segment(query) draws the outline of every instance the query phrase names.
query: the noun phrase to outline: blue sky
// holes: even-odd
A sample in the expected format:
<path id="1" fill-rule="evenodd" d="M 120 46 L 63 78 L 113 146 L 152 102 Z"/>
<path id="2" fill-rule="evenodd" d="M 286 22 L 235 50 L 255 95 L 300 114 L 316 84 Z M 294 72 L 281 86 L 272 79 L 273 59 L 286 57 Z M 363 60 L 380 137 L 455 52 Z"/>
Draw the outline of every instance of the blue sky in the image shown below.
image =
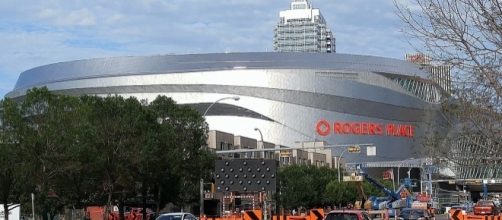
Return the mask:
<path id="1" fill-rule="evenodd" d="M 20 73 L 36 66 L 70 60 L 100 57 L 225 52 L 241 52 L 272 51 L 273 28 L 278 21 L 278 11 L 288 9 L 291 0 L 98 0 L 1 0 L 0 8 L 0 98 L 12 90 Z M 405 53 L 414 51 L 401 31 L 402 24 L 396 15 L 393 0 L 312 0 L 314 7 L 320 9 L 335 35 L 338 53 L 363 54 L 403 59 Z"/>

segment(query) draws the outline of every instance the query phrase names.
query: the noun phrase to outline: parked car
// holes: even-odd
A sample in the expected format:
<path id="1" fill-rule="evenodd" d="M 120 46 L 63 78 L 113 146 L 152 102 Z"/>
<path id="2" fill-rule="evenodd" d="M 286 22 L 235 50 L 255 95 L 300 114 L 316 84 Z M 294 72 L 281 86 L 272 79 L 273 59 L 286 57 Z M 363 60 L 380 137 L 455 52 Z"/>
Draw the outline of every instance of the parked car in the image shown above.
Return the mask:
<path id="1" fill-rule="evenodd" d="M 492 200 L 481 200 L 477 202 L 473 209 L 474 209 L 474 214 L 477 215 L 498 215 L 499 213 L 499 209 Z"/>
<path id="2" fill-rule="evenodd" d="M 371 219 L 367 213 L 367 212 L 360 210 L 334 210 L 330 212 L 325 216 L 324 220 L 371 220 Z"/>
<path id="3" fill-rule="evenodd" d="M 398 219 L 403 220 L 434 220 L 434 219 L 426 209 L 409 208 L 405 208 L 401 210 L 398 216 Z"/>
<path id="4" fill-rule="evenodd" d="M 156 220 L 197 220 L 199 219 L 192 214 L 190 213 L 178 212 L 176 213 L 172 213 L 162 214 L 157 217 Z"/>

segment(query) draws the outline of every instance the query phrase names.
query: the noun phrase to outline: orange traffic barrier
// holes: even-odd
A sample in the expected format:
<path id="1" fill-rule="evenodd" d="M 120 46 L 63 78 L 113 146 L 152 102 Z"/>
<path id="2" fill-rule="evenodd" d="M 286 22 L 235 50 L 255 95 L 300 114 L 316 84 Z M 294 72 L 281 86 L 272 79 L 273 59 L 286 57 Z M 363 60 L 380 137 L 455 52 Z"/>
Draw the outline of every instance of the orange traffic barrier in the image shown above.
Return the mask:
<path id="1" fill-rule="evenodd" d="M 449 216 L 450 220 L 464 220 L 465 211 L 464 213 L 463 210 L 459 209 L 450 209 L 449 212 Z"/>
<path id="2" fill-rule="evenodd" d="M 464 220 L 502 220 L 502 216 L 498 215 L 479 215 L 469 214 L 464 216 Z"/>
<path id="3" fill-rule="evenodd" d="M 283 216 L 279 215 L 275 215 L 271 218 L 274 220 L 287 220 L 288 216 L 289 215 L 281 215 Z"/>
<path id="4" fill-rule="evenodd" d="M 469 220 L 484 220 L 488 218 L 489 216 L 480 215 L 468 214 L 469 215 L 465 215 L 464 218 L 464 219 Z"/>
<path id="5" fill-rule="evenodd" d="M 86 213 L 87 217 L 91 220 L 103 220 L 103 217 L 104 211 L 103 207 L 97 206 L 89 206 L 91 207 L 86 207 Z"/>
<path id="6" fill-rule="evenodd" d="M 309 213 L 310 220 L 323 220 L 324 216 L 324 210 L 322 209 L 313 209 L 311 210 L 310 211 L 310 215 Z"/>
<path id="7" fill-rule="evenodd" d="M 449 219 L 452 220 L 502 220 L 502 216 L 500 215 L 476 215 L 472 213 L 467 213 L 464 211 L 460 209 L 450 209 L 449 212 Z"/>
<path id="8" fill-rule="evenodd" d="M 233 214 L 232 215 L 226 216 L 219 218 L 210 218 L 207 220 L 243 220 L 243 217 L 239 215 Z"/>
<path id="9" fill-rule="evenodd" d="M 244 220 L 263 220 L 262 217 L 262 211 L 260 210 L 247 210 L 249 211 L 244 211 L 244 216 L 243 214 Z"/>
<path id="10" fill-rule="evenodd" d="M 287 220 L 307 220 L 307 217 L 305 216 L 287 216 Z"/>

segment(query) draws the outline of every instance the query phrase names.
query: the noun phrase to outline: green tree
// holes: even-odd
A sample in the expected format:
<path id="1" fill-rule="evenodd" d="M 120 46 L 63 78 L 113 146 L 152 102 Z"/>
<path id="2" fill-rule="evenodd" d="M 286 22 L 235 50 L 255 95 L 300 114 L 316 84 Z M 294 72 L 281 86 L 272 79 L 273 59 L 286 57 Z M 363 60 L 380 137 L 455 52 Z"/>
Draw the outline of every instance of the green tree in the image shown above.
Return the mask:
<path id="1" fill-rule="evenodd" d="M 292 166 L 281 167 L 278 174 L 279 179 L 280 193 L 280 204 L 282 204 L 284 208 L 288 208 L 289 209 L 299 207 L 308 207 L 313 204 L 316 200 L 316 194 L 314 184 L 315 178 L 311 178 L 309 171 L 313 167 L 298 165 L 290 165 Z"/>
<path id="2" fill-rule="evenodd" d="M 123 220 L 124 202 L 128 198 L 135 195 L 136 189 L 136 180 L 133 171 L 140 162 L 138 156 L 143 144 L 144 134 L 143 129 L 148 121 L 144 112 L 144 108 L 138 100 L 134 98 L 129 98 L 125 99 L 119 96 L 109 96 L 104 98 L 98 97 L 88 96 L 82 98 L 83 102 L 90 107 L 91 111 L 89 120 L 93 127 L 93 137 L 90 141 L 95 150 L 100 152 L 97 156 L 98 170 L 103 190 L 106 194 L 107 198 L 105 215 L 109 214 L 109 208 L 115 200 L 118 203 L 120 219 Z"/>
<path id="3" fill-rule="evenodd" d="M 36 201 L 44 219 L 50 219 L 64 207 L 71 199 L 70 193 L 66 190 L 69 184 L 64 173 L 71 173 L 75 168 L 73 159 L 71 155 L 73 149 L 78 148 L 81 142 L 85 141 L 80 135 L 81 125 L 79 115 L 81 115 L 78 98 L 73 97 L 56 95 L 51 93 L 45 88 L 38 89 L 36 88 L 27 92 L 24 102 L 22 104 L 22 112 L 24 121 L 29 129 L 23 133 L 26 153 L 25 159 L 29 165 L 28 173 L 37 196 Z"/>
<path id="4" fill-rule="evenodd" d="M 0 201 L 3 205 L 4 210 L 8 210 L 15 207 L 9 207 L 9 204 L 15 204 L 22 203 L 23 197 L 24 199 L 29 198 L 26 192 L 28 186 L 25 171 L 26 167 L 24 156 L 24 146 L 23 134 L 26 129 L 20 110 L 20 106 L 14 101 L 10 99 L 0 100 Z M 8 220 L 9 216 L 5 214 L 5 219 Z"/>
<path id="5" fill-rule="evenodd" d="M 131 198 L 137 200 L 137 195 L 141 195 L 145 207 L 147 197 L 156 199 L 159 207 L 171 202 L 181 206 L 192 204 L 198 199 L 198 184 L 200 178 L 209 178 L 215 155 L 201 148 L 206 143 L 207 124 L 198 112 L 186 106 L 177 105 L 173 100 L 161 95 L 149 105 L 134 98 L 124 98 L 117 96 L 102 97 L 92 96 L 75 97 L 53 94 L 45 88 L 36 88 L 27 92 L 25 99 L 18 103 L 8 99 L 0 101 L 0 198 L 4 204 L 26 201 L 30 192 L 35 192 L 38 210 L 45 219 L 51 219 L 65 207 L 81 207 L 89 203 L 106 202 L 108 209 L 112 202 L 119 206 L 120 218 L 123 219 L 123 208 L 126 201 Z"/>
<path id="6" fill-rule="evenodd" d="M 326 205 L 329 205 L 329 203 L 326 203 L 325 197 L 325 193 L 327 185 L 334 180 L 338 179 L 337 175 L 337 171 L 333 169 L 331 169 L 327 167 L 320 167 L 310 166 L 308 169 L 309 178 L 310 178 L 314 179 L 313 183 L 315 199 L 310 205 L 309 203 L 309 207 L 322 207 Z"/>
<path id="7" fill-rule="evenodd" d="M 186 106 L 177 105 L 172 99 L 164 96 L 159 96 L 148 106 L 154 113 L 160 125 L 159 150 L 166 153 L 156 159 L 160 160 L 155 168 L 158 175 L 155 184 L 152 188 L 157 196 L 158 208 L 169 202 L 182 206 L 198 201 L 199 178 L 208 178 L 214 164 L 215 155 L 201 148 L 206 144 L 207 125 L 201 115 L 193 109 Z"/>
<path id="8" fill-rule="evenodd" d="M 382 190 L 367 182 L 363 182 L 363 189 L 366 195 L 371 196 L 375 196 L 380 197 L 385 196 L 385 194 Z M 391 180 L 385 180 L 379 179 L 378 181 L 389 190 L 393 190 L 393 184 Z"/>
<path id="9" fill-rule="evenodd" d="M 339 207 L 347 205 L 349 203 L 354 203 L 357 199 L 359 196 L 357 191 L 356 184 L 347 182 L 338 182 L 338 180 L 333 180 L 327 184 L 325 188 L 325 194 L 324 198 L 326 203 L 330 205 L 334 205 Z"/>
<path id="10" fill-rule="evenodd" d="M 60 95 L 55 95 L 54 101 L 51 104 L 55 111 L 55 117 L 51 117 L 47 123 L 60 126 L 58 128 L 61 144 L 65 145 L 55 152 L 58 162 L 60 168 L 51 181 L 52 191 L 57 197 L 53 198 L 58 200 L 67 207 L 76 208 L 74 207 L 82 208 L 84 204 L 92 200 L 96 199 L 97 193 L 95 193 L 100 191 L 97 173 L 99 168 L 95 167 L 97 157 L 100 153 L 92 144 L 89 140 L 93 138 L 93 127 L 89 120 L 91 111 L 88 106 L 84 105 L 80 98 Z"/>

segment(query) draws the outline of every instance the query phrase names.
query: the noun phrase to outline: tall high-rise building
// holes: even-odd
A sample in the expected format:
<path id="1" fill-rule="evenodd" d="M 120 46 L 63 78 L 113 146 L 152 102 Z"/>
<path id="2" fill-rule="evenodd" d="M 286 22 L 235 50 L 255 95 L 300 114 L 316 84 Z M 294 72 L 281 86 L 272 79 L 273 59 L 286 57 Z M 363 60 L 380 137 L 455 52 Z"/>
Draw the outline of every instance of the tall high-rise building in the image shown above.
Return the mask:
<path id="1" fill-rule="evenodd" d="M 430 79 L 436 83 L 448 93 L 451 94 L 452 90 L 451 85 L 451 66 L 445 65 L 438 65 L 434 64 L 432 58 L 424 54 L 420 53 L 416 53 L 412 54 L 406 54 L 405 59 L 410 62 L 419 65 L 421 69 L 425 70 L 426 72 L 430 73 Z"/>
<path id="2" fill-rule="evenodd" d="M 280 20 L 275 29 L 274 38 L 274 50 L 278 52 L 315 52 L 336 53 L 335 37 L 333 35 L 319 9 L 314 9 L 310 1 L 308 0 L 293 0 L 289 10 L 280 11 Z"/>

